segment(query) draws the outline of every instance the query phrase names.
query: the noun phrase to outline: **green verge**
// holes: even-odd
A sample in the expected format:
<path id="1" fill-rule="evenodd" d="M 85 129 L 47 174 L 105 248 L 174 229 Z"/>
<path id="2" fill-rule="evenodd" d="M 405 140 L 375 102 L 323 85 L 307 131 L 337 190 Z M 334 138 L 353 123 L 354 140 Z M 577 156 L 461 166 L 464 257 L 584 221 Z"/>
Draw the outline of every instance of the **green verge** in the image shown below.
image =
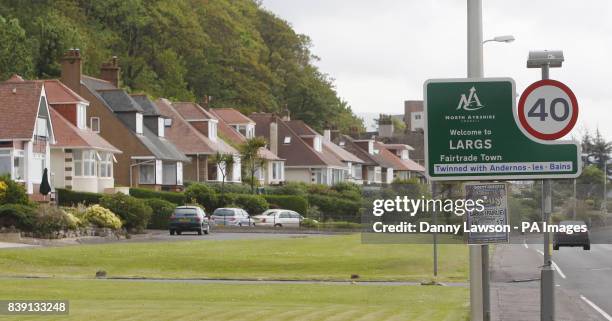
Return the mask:
<path id="1" fill-rule="evenodd" d="M 468 319 L 468 289 L 460 287 L 420 286 L 392 286 L 263 284 L 259 285 L 211 284 L 94 280 L 5 280 L 0 280 L 0 297 L 7 299 L 61 299 L 70 301 L 70 316 L 23 316 L 13 317 L 3 316 L 2 320 L 89 320 L 208 320 L 221 321 L 230 320 L 253 321 L 261 320 L 272 321 L 290 320 L 297 321 L 333 320 L 338 321 L 360 320 L 364 321 L 395 320 L 429 320 L 464 321 Z"/>
<path id="2" fill-rule="evenodd" d="M 99 270 L 105 270 L 109 277 L 215 278 L 252 279 L 347 280 L 353 274 L 358 274 L 361 280 L 390 280 L 419 281 L 432 279 L 432 246 L 425 244 L 362 244 L 359 233 L 354 235 L 302 237 L 284 239 L 232 240 L 215 241 L 209 240 L 138 243 L 119 243 L 23 249 L 5 249 L 0 252 L 0 276 L 46 276 L 91 278 Z M 443 244 L 439 248 L 439 281 L 466 282 L 468 265 L 468 246 Z"/>

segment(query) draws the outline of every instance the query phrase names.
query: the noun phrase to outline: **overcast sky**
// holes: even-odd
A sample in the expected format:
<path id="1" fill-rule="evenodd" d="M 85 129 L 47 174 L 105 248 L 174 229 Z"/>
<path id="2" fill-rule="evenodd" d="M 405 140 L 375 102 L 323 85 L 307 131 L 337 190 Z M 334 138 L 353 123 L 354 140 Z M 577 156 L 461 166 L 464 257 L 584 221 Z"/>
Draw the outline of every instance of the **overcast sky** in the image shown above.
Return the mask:
<path id="1" fill-rule="evenodd" d="M 349 102 L 356 113 L 403 113 L 403 101 L 422 99 L 422 84 L 428 78 L 441 78 L 466 77 L 466 0 L 264 0 L 262 5 L 290 23 L 297 32 L 310 36 L 314 46 L 311 50 L 322 59 L 318 64 L 322 71 L 333 77 L 340 96 Z M 587 127 L 593 130 L 598 126 L 608 139 L 612 139 L 612 84 L 606 82 L 612 75 L 612 1 L 606 0 L 577 1 L 573 0 L 484 0 L 483 5 L 483 38 L 487 39 L 500 35 L 513 34 L 517 40 L 512 43 L 486 43 L 484 49 L 484 71 L 486 77 L 513 77 L 519 94 L 531 83 L 541 78 L 539 69 L 526 69 L 528 50 L 548 49 L 564 51 L 565 63 L 561 69 L 551 69 L 550 76 L 568 85 L 577 96 L 580 108 L 579 119 L 575 131 Z"/>

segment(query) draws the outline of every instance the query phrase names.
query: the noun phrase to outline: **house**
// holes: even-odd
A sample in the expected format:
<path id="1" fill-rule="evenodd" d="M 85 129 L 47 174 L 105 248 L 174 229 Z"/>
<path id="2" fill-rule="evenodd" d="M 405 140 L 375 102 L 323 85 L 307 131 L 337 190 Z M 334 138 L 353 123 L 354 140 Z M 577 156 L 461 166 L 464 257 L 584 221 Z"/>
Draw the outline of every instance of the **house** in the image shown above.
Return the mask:
<path id="1" fill-rule="evenodd" d="M 218 128 L 220 135 L 235 146 L 243 145 L 249 139 L 255 137 L 255 122 L 237 110 L 232 108 L 215 108 L 208 111 L 219 119 Z M 258 157 L 263 163 L 258 165 L 255 171 L 255 177 L 258 181 L 260 185 L 275 185 L 282 184 L 285 180 L 285 160 L 281 158 L 274 152 L 270 150 L 271 146 L 267 138 L 268 146 L 259 148 L 258 153 Z M 250 174 L 248 170 L 246 174 Z"/>
<path id="2" fill-rule="evenodd" d="M 270 151 L 277 151 L 277 155 L 285 160 L 285 175 L 286 181 L 302 182 L 331 185 L 347 180 L 348 166 L 335 154 L 328 148 L 324 147 L 323 137 L 307 125 L 301 121 L 292 121 L 287 117 L 282 119 L 274 114 L 266 113 L 254 113 L 248 117 L 256 122 L 256 136 L 265 137 L 270 143 Z"/>
<path id="3" fill-rule="evenodd" d="M 424 130 L 424 117 L 423 113 L 424 111 L 423 104 L 423 100 L 408 100 L 404 102 L 404 121 L 406 125 L 407 130 L 412 132 Z"/>
<path id="4" fill-rule="evenodd" d="M 425 179 L 425 168 L 411 159 L 409 152 L 415 150 L 411 146 L 404 144 L 382 144 L 384 147 L 395 155 L 405 164 L 408 169 L 407 171 L 400 171 L 395 173 L 395 178 L 404 179 L 417 178 L 422 181 L 426 180 Z"/>
<path id="5" fill-rule="evenodd" d="M 351 182 L 357 184 L 363 184 L 363 167 L 364 161 L 348 151 L 332 142 L 332 130 L 324 130 L 323 141 L 323 147 L 328 150 L 332 153 L 345 164 L 346 168 L 345 177 L 346 181 Z"/>
<path id="6" fill-rule="evenodd" d="M 50 145 L 56 142 L 44 82 L 40 81 L 24 81 L 21 77 L 14 75 L 8 80 L 0 84 L 0 114 L 4 116 L 0 118 L 0 175 L 10 175 L 11 179 L 24 184 L 27 193 L 34 199 L 43 199 L 38 192 L 42 179 L 44 170 L 50 167 L 51 157 Z"/>
<path id="7" fill-rule="evenodd" d="M 147 102 L 139 102 L 119 87 L 120 70 L 116 56 L 101 66 L 101 79 L 83 75 L 81 71 L 81 57 L 78 49 L 70 49 L 61 60 L 61 82 L 89 102 L 87 122 L 92 130 L 99 133 L 104 139 L 124 153 L 115 156 L 117 161 L 114 165 L 113 172 L 116 184 L 127 186 L 138 186 L 161 190 L 179 190 L 183 188 L 183 164 L 190 160 L 164 137 L 164 127 L 159 125 L 166 121 L 150 109 Z"/>
<path id="8" fill-rule="evenodd" d="M 234 155 L 234 165 L 226 170 L 223 164 L 214 165 L 213 167 L 208 167 L 207 175 L 205 180 L 212 181 L 223 181 L 223 174 L 225 174 L 225 181 L 238 183 L 242 181 L 241 164 L 240 154 L 236 148 L 223 139 L 219 137 L 219 119 L 211 113 L 196 103 L 192 102 L 172 102 L 171 107 L 182 119 L 185 122 L 210 141 L 213 147 L 211 154 L 207 155 L 214 155 L 218 152 L 222 154 L 230 154 Z"/>
<path id="9" fill-rule="evenodd" d="M 50 182 L 53 188 L 64 188 L 77 191 L 101 193 L 114 187 L 113 166 L 116 159 L 114 155 L 121 154 L 119 150 L 87 126 L 87 111 L 89 102 L 64 85 L 58 80 L 44 80 L 52 121 L 54 125 L 55 143 L 51 145 L 51 151 Z"/>
<path id="10" fill-rule="evenodd" d="M 156 100 L 155 103 L 160 113 L 166 118 L 165 129 L 166 136 L 181 152 L 189 157 L 191 162 L 183 168 L 184 179 L 187 181 L 200 182 L 214 181 L 219 182 L 223 178 L 220 165 L 213 162 L 212 157 L 217 153 L 239 155 L 238 151 L 233 147 L 218 137 L 209 138 L 207 133 L 213 133 L 213 130 L 208 131 L 209 125 L 199 127 L 206 128 L 206 131 L 200 131 L 184 118 L 181 115 L 173 106 L 172 102 L 164 98 Z M 226 179 L 227 181 L 231 180 L 232 173 Z M 236 182 L 241 180 L 233 178 Z M 182 108 L 183 112 L 187 108 Z"/>

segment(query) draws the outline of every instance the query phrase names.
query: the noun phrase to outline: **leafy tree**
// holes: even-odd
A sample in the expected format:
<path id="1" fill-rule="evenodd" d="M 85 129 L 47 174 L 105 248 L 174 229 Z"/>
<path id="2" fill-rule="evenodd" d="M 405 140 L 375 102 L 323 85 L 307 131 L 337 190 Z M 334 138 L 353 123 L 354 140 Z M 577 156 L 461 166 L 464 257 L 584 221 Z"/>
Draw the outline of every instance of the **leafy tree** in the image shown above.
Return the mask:
<path id="1" fill-rule="evenodd" d="M 20 25 L 18 19 L 6 19 L 0 14 L 0 80 L 6 79 L 13 74 L 18 74 L 25 77 L 31 77 L 33 73 L 33 65 L 32 58 L 30 54 L 31 47 L 31 43 L 27 38 L 25 30 Z"/>
<path id="2" fill-rule="evenodd" d="M 264 148 L 266 145 L 266 140 L 262 137 L 254 137 L 249 139 L 239 147 L 241 154 L 242 159 L 242 163 L 244 167 L 247 171 L 249 179 L 249 183 L 251 187 L 251 193 L 255 193 L 255 187 L 256 183 L 255 178 L 255 174 L 258 170 L 262 170 L 265 163 L 265 160 L 259 155 L 260 148 Z"/>
<path id="3" fill-rule="evenodd" d="M 224 190 L 226 178 L 230 173 L 235 161 L 234 159 L 234 155 L 230 154 L 225 154 L 218 152 L 210 159 L 212 163 L 217 165 L 222 176 L 221 189 L 221 198 L 225 197 L 224 196 L 225 188 Z"/>

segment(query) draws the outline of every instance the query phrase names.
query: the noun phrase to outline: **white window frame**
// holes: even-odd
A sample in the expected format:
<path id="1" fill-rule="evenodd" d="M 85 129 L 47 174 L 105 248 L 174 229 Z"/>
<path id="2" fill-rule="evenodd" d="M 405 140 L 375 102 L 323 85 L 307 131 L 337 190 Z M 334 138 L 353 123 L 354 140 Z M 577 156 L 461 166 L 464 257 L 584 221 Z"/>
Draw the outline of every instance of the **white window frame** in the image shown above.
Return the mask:
<path id="1" fill-rule="evenodd" d="M 208 137 L 214 142 L 216 142 L 217 138 L 217 121 L 211 120 L 209 120 L 208 123 Z"/>
<path id="2" fill-rule="evenodd" d="M 0 159 L 2 159 L 6 158 L 8 161 L 8 172 L 0 173 L 1 175 L 10 174 L 12 179 L 13 178 L 15 177 L 13 175 L 14 171 L 14 162 L 13 158 L 12 151 L 11 149 L 0 149 Z"/>
<path id="3" fill-rule="evenodd" d="M 36 121 L 36 136 L 43 137 L 48 137 L 47 119 L 45 118 L 38 117 Z"/>
<path id="4" fill-rule="evenodd" d="M 156 164 L 154 163 L 145 163 L 139 165 L 139 184 L 150 185 L 154 185 L 156 182 Z M 143 180 L 144 175 L 142 175 L 144 167 L 145 168 L 149 168 L 152 172 L 151 179 L 149 180 Z"/>
<path id="5" fill-rule="evenodd" d="M 100 133 L 100 118 L 98 117 L 90 117 L 90 128 L 93 132 L 98 133 Z M 94 123 L 98 124 L 94 127 Z"/>
<path id="6" fill-rule="evenodd" d="M 160 117 L 158 117 L 158 136 L 160 137 L 164 137 L 165 135 L 165 123 L 164 118 Z"/>
<path id="7" fill-rule="evenodd" d="M 143 114 L 141 113 L 136 113 L 135 118 L 136 123 L 135 128 L 137 134 L 143 134 Z"/>
<path id="8" fill-rule="evenodd" d="M 101 159 L 99 163 L 98 176 L 102 178 L 112 178 L 113 176 L 113 154 L 111 153 L 100 153 L 100 155 Z"/>
<path id="9" fill-rule="evenodd" d="M 313 148 L 318 152 L 322 152 L 322 141 L 321 136 L 318 136 L 318 135 L 314 137 L 313 142 Z"/>
<path id="10" fill-rule="evenodd" d="M 80 129 L 85 129 L 86 127 L 87 112 L 86 111 L 86 105 L 78 102 L 77 107 L 77 127 Z"/>

